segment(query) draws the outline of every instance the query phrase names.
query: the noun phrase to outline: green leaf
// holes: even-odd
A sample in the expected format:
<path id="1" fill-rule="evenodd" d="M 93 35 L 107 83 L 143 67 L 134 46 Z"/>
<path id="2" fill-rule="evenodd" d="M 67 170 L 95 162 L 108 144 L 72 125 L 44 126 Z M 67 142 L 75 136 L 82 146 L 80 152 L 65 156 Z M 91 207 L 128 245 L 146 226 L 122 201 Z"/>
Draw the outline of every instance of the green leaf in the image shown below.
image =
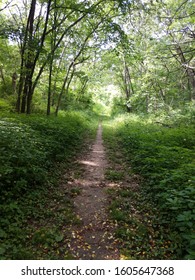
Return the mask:
<path id="1" fill-rule="evenodd" d="M 57 242 L 61 242 L 63 240 L 64 236 L 63 234 L 58 234 L 60 235 L 55 236 L 55 241 Z"/>
<path id="2" fill-rule="evenodd" d="M 6 252 L 5 248 L 1 247 L 0 248 L 0 255 L 4 255 L 5 251 Z"/>
<path id="3" fill-rule="evenodd" d="M 6 232 L 4 230 L 0 229 L 0 238 L 6 238 L 7 236 Z"/>

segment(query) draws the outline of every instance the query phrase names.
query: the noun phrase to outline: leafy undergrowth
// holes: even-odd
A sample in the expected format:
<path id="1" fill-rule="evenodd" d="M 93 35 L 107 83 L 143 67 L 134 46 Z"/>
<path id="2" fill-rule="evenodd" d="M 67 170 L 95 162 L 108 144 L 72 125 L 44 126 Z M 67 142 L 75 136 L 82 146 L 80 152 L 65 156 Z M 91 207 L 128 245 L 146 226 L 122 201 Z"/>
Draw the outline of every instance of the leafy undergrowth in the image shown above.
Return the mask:
<path id="1" fill-rule="evenodd" d="M 123 243 L 124 250 L 127 258 L 162 259 L 194 259 L 195 255 L 195 231 L 194 226 L 195 218 L 194 202 L 195 191 L 194 186 L 195 172 L 194 151 L 195 143 L 194 126 L 167 127 L 143 121 L 138 118 L 125 118 L 116 120 L 105 127 L 104 139 L 111 152 L 110 153 L 111 160 L 115 162 L 114 153 L 117 144 L 123 155 L 123 160 L 127 166 L 131 166 L 131 170 L 127 174 L 140 174 L 142 181 L 140 188 L 132 190 L 131 183 L 113 190 L 113 202 L 111 206 L 111 211 L 113 218 L 119 222 L 119 227 L 117 235 Z"/>
<path id="2" fill-rule="evenodd" d="M 0 122 L 0 208 L 1 215 L 0 224 L 0 259 L 70 259 L 71 257 L 68 252 L 68 229 L 72 223 L 77 223 L 78 219 L 73 215 L 71 197 L 75 195 L 73 190 L 65 188 L 64 184 L 68 179 L 68 173 L 73 159 L 77 152 L 81 150 L 84 137 L 92 131 L 90 122 L 83 114 L 71 112 L 57 118 L 38 116 L 30 116 L 2 115 Z M 63 182 L 59 185 L 59 178 L 63 176 Z"/>

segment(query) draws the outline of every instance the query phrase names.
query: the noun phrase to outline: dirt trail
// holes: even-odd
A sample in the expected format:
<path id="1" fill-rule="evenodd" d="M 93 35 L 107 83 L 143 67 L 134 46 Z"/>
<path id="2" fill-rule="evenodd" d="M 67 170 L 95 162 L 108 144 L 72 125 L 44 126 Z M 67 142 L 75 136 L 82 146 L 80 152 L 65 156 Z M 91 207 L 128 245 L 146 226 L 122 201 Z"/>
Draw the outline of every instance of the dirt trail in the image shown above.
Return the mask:
<path id="1" fill-rule="evenodd" d="M 119 252 L 116 241 L 115 241 L 113 236 L 114 226 L 108 219 L 107 209 L 109 204 L 106 192 L 106 184 L 104 176 L 107 164 L 102 138 L 102 127 L 100 123 L 98 130 L 96 140 L 90 152 L 85 156 L 86 157 L 78 162 L 84 166 L 83 179 L 80 179 L 75 182 L 77 187 L 81 188 L 81 193 L 75 198 L 74 203 L 77 214 L 81 221 L 81 225 L 77 226 L 72 229 L 72 237 L 70 247 L 72 255 L 77 259 L 90 260 L 94 259 L 95 260 L 101 259 L 114 260 L 120 259 Z"/>

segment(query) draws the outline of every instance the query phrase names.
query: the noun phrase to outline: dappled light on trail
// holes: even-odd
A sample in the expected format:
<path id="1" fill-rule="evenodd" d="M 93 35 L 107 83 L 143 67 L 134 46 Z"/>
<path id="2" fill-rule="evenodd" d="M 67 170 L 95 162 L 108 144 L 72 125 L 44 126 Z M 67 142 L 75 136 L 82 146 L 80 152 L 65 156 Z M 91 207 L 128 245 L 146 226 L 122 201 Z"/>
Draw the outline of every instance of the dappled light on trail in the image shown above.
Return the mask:
<path id="1" fill-rule="evenodd" d="M 79 161 L 80 163 L 85 165 L 92 166 L 100 166 L 98 164 L 92 161 Z"/>
<path id="2" fill-rule="evenodd" d="M 73 226 L 71 234 L 70 249 L 72 255 L 77 259 L 90 259 L 88 260 L 97 259 L 105 259 L 109 260 L 120 259 L 120 256 L 117 241 L 114 237 L 114 232 L 116 224 L 110 221 L 108 217 L 108 198 L 106 192 L 107 187 L 104 174 L 107 164 L 104 149 L 102 142 L 102 127 L 99 126 L 95 143 L 87 155 L 84 156 L 84 159 L 78 160 L 79 164 L 83 167 L 83 178 L 75 179 L 72 185 L 76 185 L 80 190 L 80 194 L 75 197 L 74 204 L 77 216 L 80 222 L 78 226 Z"/>

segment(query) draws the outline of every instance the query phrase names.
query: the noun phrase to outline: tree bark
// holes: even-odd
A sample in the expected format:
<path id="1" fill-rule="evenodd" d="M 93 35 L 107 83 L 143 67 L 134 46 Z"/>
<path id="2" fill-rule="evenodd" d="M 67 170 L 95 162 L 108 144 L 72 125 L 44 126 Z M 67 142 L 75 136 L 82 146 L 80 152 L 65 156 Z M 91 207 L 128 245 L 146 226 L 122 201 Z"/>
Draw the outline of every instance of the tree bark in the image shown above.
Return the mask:
<path id="1" fill-rule="evenodd" d="M 2 80 L 4 85 L 5 85 L 5 80 L 3 70 L 1 66 L 0 68 L 0 76 Z"/>
<path id="2" fill-rule="evenodd" d="M 26 109 L 26 101 L 29 106 L 29 101 L 27 102 L 27 98 L 29 93 L 31 81 L 31 77 L 33 62 L 34 49 L 33 42 L 34 19 L 35 15 L 36 4 L 36 0 L 32 0 L 31 3 L 28 19 L 26 30 L 26 42 L 24 42 L 24 47 L 23 56 L 28 56 L 27 57 L 26 62 L 24 57 L 23 58 L 25 62 L 24 64 L 23 64 L 25 71 L 24 85 L 22 97 L 21 113 L 25 113 Z M 20 97 L 20 93 L 19 91 L 19 95 Z M 22 71 L 23 73 L 23 68 Z"/>
<path id="3" fill-rule="evenodd" d="M 14 72 L 12 76 L 12 91 L 14 96 L 16 93 L 16 89 L 17 79 L 18 77 L 16 72 Z"/>
<path id="4" fill-rule="evenodd" d="M 131 105 L 129 100 L 131 96 L 131 93 L 134 94 L 134 91 L 131 79 L 129 68 L 125 59 L 124 60 L 124 85 L 126 96 L 126 108 L 128 113 L 130 113 L 132 110 Z"/>
<path id="5" fill-rule="evenodd" d="M 51 98 L 52 84 L 52 80 L 53 64 L 53 58 L 51 62 L 50 61 L 49 74 L 49 82 L 48 93 L 47 108 L 47 113 L 48 117 L 50 115 L 51 107 Z"/>

